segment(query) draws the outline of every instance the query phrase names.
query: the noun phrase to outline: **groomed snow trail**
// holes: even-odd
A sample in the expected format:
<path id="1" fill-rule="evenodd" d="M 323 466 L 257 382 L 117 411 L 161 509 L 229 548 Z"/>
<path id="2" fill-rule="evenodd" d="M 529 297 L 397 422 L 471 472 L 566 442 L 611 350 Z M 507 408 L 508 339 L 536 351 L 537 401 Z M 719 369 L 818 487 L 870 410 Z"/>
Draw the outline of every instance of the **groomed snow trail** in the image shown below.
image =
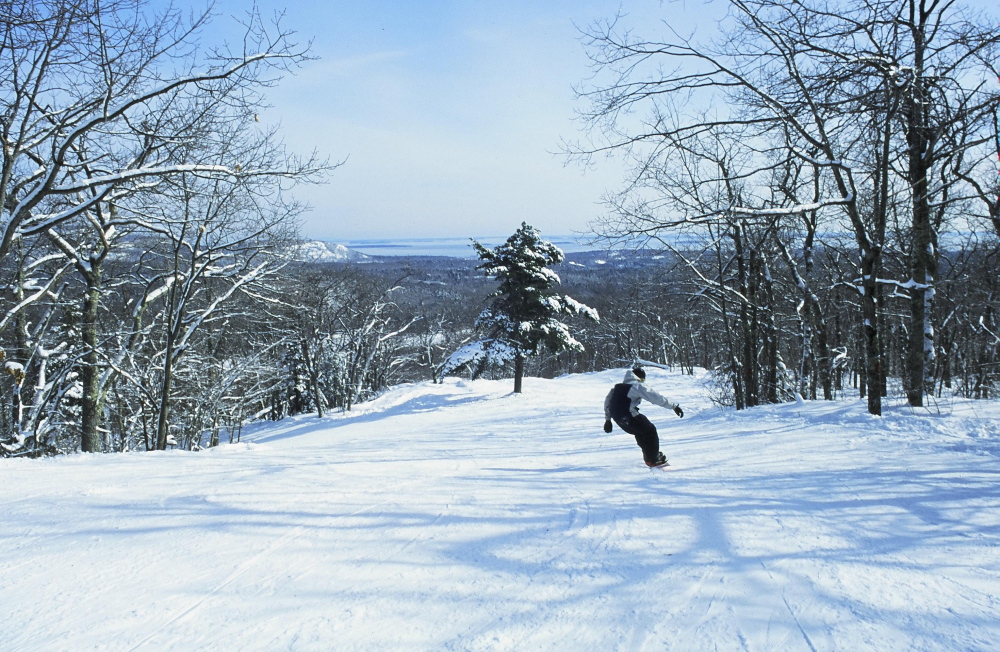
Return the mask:
<path id="1" fill-rule="evenodd" d="M 791 403 L 739 412 L 711 408 L 699 379 L 651 369 L 649 383 L 685 407 L 686 418 L 649 406 L 673 470 L 648 471 L 630 435 L 602 433 L 602 398 L 621 372 L 525 380 L 525 394 L 511 395 L 508 380 L 402 386 L 351 413 L 322 419 L 304 416 L 256 428 L 239 444 L 198 453 L 170 452 L 0 461 L 0 650 L 622 650 L 943 651 L 1000 650 L 1000 445 L 994 404 L 955 401 L 919 414 L 898 406 L 879 419 L 866 415 L 860 401 Z"/>

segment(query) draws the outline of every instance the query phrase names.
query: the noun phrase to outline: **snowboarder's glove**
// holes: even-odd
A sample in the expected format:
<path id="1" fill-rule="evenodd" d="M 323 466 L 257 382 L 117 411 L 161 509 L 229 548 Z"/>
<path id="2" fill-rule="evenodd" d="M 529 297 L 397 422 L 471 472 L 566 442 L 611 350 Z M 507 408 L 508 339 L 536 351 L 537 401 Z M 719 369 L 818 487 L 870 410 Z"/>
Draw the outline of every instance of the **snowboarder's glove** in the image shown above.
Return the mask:
<path id="1" fill-rule="evenodd" d="M 613 429 L 612 422 L 610 419 L 607 419 L 604 424 L 604 431 L 607 433 L 611 433 Z"/>
<path id="2" fill-rule="evenodd" d="M 677 415 L 679 417 L 683 418 L 684 414 L 684 413 L 680 406 L 675 404 L 674 411 Z"/>

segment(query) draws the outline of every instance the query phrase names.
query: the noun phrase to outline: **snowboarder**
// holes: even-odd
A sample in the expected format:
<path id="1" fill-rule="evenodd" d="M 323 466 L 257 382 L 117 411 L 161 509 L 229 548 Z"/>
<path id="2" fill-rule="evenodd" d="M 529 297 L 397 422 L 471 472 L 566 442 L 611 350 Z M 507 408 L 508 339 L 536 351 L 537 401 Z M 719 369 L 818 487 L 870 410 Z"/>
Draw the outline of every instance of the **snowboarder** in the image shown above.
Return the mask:
<path id="1" fill-rule="evenodd" d="M 626 371 L 623 382 L 614 386 L 607 395 L 604 405 L 606 419 L 603 430 L 607 433 L 612 433 L 612 419 L 626 432 L 635 436 L 636 441 L 642 450 L 645 463 L 650 467 L 659 467 L 668 465 L 663 453 L 659 451 L 659 441 L 656 427 L 643 415 L 639 413 L 638 406 L 642 399 L 665 408 L 673 410 L 679 417 L 683 417 L 683 411 L 680 406 L 669 401 L 666 397 L 645 385 L 645 371 L 638 365 Z"/>

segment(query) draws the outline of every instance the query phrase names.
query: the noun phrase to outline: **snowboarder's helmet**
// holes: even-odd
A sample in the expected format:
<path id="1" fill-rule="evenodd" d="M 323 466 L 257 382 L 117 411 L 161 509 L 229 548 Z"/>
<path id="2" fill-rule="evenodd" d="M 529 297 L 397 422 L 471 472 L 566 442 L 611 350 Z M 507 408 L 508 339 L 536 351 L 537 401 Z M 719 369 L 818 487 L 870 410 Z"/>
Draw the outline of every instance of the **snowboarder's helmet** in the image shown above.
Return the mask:
<path id="1" fill-rule="evenodd" d="M 639 366 L 634 366 L 632 372 L 640 381 L 645 380 L 646 374 L 643 368 Z"/>

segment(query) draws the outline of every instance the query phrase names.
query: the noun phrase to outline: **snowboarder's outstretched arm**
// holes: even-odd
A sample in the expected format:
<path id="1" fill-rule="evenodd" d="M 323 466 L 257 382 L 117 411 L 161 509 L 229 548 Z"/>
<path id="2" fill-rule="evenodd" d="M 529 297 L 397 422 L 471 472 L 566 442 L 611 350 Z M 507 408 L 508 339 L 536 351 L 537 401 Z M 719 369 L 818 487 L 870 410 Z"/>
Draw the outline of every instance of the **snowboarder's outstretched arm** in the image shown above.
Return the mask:
<path id="1" fill-rule="evenodd" d="M 637 397 L 675 412 L 679 416 L 683 416 L 683 412 L 678 404 L 673 403 L 666 397 L 655 390 L 641 383 L 633 384 L 629 392 L 630 397 Z"/>

